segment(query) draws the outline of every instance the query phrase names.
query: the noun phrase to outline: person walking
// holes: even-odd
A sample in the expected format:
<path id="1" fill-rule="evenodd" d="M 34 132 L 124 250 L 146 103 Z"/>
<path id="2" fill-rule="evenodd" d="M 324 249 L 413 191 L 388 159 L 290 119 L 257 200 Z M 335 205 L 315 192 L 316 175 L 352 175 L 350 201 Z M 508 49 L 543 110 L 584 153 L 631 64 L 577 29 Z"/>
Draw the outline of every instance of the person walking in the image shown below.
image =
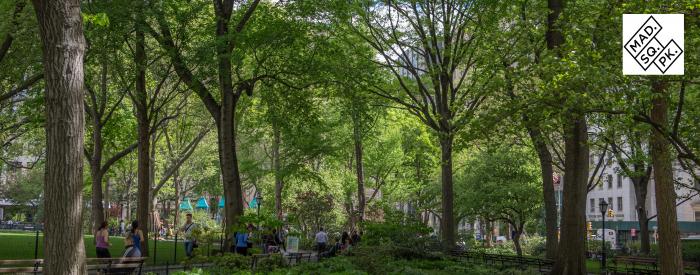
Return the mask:
<path id="1" fill-rule="evenodd" d="M 119 234 L 121 235 L 125 233 L 125 225 L 124 220 L 120 220 L 119 229 Z"/>
<path id="2" fill-rule="evenodd" d="M 193 250 L 196 245 L 196 240 L 192 233 L 194 229 L 198 226 L 193 222 L 193 218 L 191 213 L 186 213 L 186 221 L 180 231 L 184 232 L 185 240 L 184 242 L 186 257 L 191 258 L 193 254 Z"/>
<path id="3" fill-rule="evenodd" d="M 361 236 L 357 234 L 357 231 L 353 230 L 352 232 L 351 241 L 351 245 L 354 246 L 358 245 L 361 240 Z"/>
<path id="4" fill-rule="evenodd" d="M 108 223 L 103 221 L 98 229 L 95 234 L 95 238 L 96 252 L 98 258 L 111 258 L 111 255 L 109 251 L 109 233 L 107 227 Z"/>
<path id="5" fill-rule="evenodd" d="M 247 254 L 248 244 L 249 240 L 248 239 L 249 233 L 243 232 L 237 232 L 235 235 L 236 243 L 235 248 L 235 252 L 244 256 L 248 255 Z M 249 225 L 248 230 L 249 232 L 253 230 L 251 228 Z"/>
<path id="6" fill-rule="evenodd" d="M 350 240 L 350 236 L 348 232 L 346 231 L 344 231 L 341 236 L 341 245 L 343 248 L 344 249 L 348 244 L 349 246 Z"/>
<path id="7" fill-rule="evenodd" d="M 125 240 L 126 250 L 123 257 L 141 257 L 142 253 L 141 252 L 141 243 L 144 242 L 143 232 L 139 229 L 139 225 L 138 221 L 133 221 L 130 229 L 126 239 Z"/>
<path id="8" fill-rule="evenodd" d="M 326 244 L 328 240 L 328 236 L 323 227 L 320 227 L 320 229 L 318 233 L 316 233 L 315 238 L 316 243 L 318 252 L 319 254 L 325 251 L 326 247 Z"/>

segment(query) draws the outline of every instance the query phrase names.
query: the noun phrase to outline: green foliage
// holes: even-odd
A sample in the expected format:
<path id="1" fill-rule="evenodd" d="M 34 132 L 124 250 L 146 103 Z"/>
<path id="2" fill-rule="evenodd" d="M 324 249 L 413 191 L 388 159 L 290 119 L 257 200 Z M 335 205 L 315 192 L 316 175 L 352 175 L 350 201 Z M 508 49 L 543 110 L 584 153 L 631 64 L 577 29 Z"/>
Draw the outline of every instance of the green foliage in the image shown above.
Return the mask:
<path id="1" fill-rule="evenodd" d="M 515 255 L 514 246 L 512 241 L 508 241 L 498 244 L 493 245 L 495 246 L 489 247 L 484 247 L 482 246 L 473 248 L 469 251 L 471 251 L 479 253 L 498 254 L 507 255 Z"/>
<path id="2" fill-rule="evenodd" d="M 541 236 L 530 236 L 524 241 L 523 246 L 523 250 L 524 254 L 535 257 L 539 257 L 541 258 L 545 256 L 546 248 L 546 238 Z"/>
<path id="3" fill-rule="evenodd" d="M 373 251 L 369 249 L 368 254 L 379 253 L 382 251 L 388 253 L 385 255 L 393 257 L 409 259 L 424 256 L 425 251 L 431 240 L 430 235 L 432 228 L 426 226 L 412 217 L 406 216 L 402 213 L 392 209 L 385 209 L 385 222 L 369 222 L 365 223 L 365 230 L 361 244 L 373 249 L 379 249 Z M 361 254 L 361 250 L 353 249 L 352 254 Z"/>
<path id="4" fill-rule="evenodd" d="M 596 253 L 603 250 L 601 250 L 602 240 L 588 240 L 587 249 L 589 251 Z M 607 252 L 612 251 L 611 249 L 611 245 L 610 241 L 606 241 L 605 244 L 605 248 Z"/>
<path id="5" fill-rule="evenodd" d="M 259 259 L 256 265 L 256 272 L 261 272 L 265 273 L 270 272 L 276 269 L 287 267 L 287 263 L 281 254 L 273 254 L 268 257 L 263 258 Z"/>
<path id="6" fill-rule="evenodd" d="M 213 256 L 209 257 L 203 256 L 198 255 L 183 261 L 183 265 L 189 267 L 196 266 L 199 264 L 211 264 L 215 267 L 217 272 L 213 274 L 224 274 L 218 272 L 234 272 L 244 270 L 249 270 L 251 263 L 251 257 L 247 256 L 243 256 L 239 254 L 226 253 L 221 256 Z"/>
<path id="7" fill-rule="evenodd" d="M 681 240 L 683 260 L 687 261 L 694 262 L 700 262 L 700 240 Z"/>

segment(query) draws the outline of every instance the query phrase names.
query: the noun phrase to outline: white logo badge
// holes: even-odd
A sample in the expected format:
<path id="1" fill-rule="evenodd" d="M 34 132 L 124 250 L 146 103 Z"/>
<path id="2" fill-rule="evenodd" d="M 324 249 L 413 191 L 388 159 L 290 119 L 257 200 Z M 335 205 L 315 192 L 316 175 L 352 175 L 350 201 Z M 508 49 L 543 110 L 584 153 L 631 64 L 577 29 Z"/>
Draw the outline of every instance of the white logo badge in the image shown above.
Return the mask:
<path id="1" fill-rule="evenodd" d="M 680 14 L 623 14 L 623 75 L 684 75 L 684 15 Z"/>

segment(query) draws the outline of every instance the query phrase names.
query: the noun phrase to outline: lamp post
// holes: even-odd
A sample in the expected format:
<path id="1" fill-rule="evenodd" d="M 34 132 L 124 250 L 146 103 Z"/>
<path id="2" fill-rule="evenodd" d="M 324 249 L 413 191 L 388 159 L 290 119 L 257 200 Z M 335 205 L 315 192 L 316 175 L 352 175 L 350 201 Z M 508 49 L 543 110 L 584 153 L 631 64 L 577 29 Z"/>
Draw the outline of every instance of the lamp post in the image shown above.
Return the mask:
<path id="1" fill-rule="evenodd" d="M 606 262 L 605 241 L 605 218 L 608 207 L 608 203 L 604 200 L 600 201 L 599 206 L 602 216 L 602 240 L 601 251 L 602 249 L 601 256 L 601 271 L 605 273 Z"/>
<path id="2" fill-rule="evenodd" d="M 256 192 L 256 198 L 255 196 L 256 202 L 256 208 L 258 219 L 258 236 L 260 239 L 260 246 L 263 250 L 263 253 L 266 253 L 265 248 L 264 250 L 263 243 L 261 234 L 260 217 L 260 209 L 262 202 L 262 197 L 261 192 L 257 191 Z"/>

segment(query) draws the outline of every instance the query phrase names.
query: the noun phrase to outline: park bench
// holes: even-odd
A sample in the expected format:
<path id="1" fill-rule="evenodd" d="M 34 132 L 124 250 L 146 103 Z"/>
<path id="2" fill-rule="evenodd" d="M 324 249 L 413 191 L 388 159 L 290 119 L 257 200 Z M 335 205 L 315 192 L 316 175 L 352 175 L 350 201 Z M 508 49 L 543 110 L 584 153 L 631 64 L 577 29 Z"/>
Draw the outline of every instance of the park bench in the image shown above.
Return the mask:
<path id="1" fill-rule="evenodd" d="M 614 258 L 613 257 L 612 266 L 607 267 L 608 272 L 615 274 L 622 274 L 643 275 L 652 274 L 650 275 L 660 274 L 658 267 L 658 261 L 656 258 L 633 256 L 618 256 Z M 700 263 L 692 261 L 684 261 L 683 264 L 685 269 L 697 270 L 700 269 Z"/>
<path id="2" fill-rule="evenodd" d="M 630 256 L 618 256 L 613 258 L 612 265 L 607 267 L 607 271 L 613 274 L 628 274 L 639 275 L 656 274 L 660 274 L 657 265 L 657 259 L 653 258 L 646 257 Z"/>
<path id="3" fill-rule="evenodd" d="M 23 274 L 38 273 L 42 271 L 43 259 L 35 259 L 33 260 L 0 260 L 0 274 L 4 273 L 19 274 Z"/>
<path id="4" fill-rule="evenodd" d="M 147 258 L 144 257 L 140 258 L 86 258 L 87 270 L 89 274 L 141 274 L 143 264 Z M 33 260 L 0 260 L 0 274 L 43 274 L 43 259 L 35 259 Z"/>
<path id="5" fill-rule="evenodd" d="M 269 258 L 271 254 L 253 254 L 252 257 L 251 266 L 251 270 L 255 270 L 256 267 L 259 260 L 265 258 Z"/>
<path id="6" fill-rule="evenodd" d="M 145 257 L 141 257 L 137 258 L 86 258 L 87 265 L 87 269 L 90 274 L 115 274 L 141 274 L 142 269 L 143 265 L 147 258 Z"/>
<path id="7" fill-rule="evenodd" d="M 531 257 L 525 257 L 514 255 L 491 254 L 485 253 L 472 252 L 461 250 L 452 250 L 449 255 L 468 261 L 466 262 L 475 263 L 480 262 L 485 264 L 494 266 L 498 265 L 503 268 L 512 267 L 524 268 L 531 267 L 537 267 L 539 272 L 544 273 L 551 271 L 554 261 L 546 259 Z"/>
<path id="8" fill-rule="evenodd" d="M 303 252 L 299 252 L 301 253 L 289 253 L 284 256 L 287 260 L 287 262 L 291 265 L 300 263 L 303 261 L 311 262 L 313 253 Z"/>

